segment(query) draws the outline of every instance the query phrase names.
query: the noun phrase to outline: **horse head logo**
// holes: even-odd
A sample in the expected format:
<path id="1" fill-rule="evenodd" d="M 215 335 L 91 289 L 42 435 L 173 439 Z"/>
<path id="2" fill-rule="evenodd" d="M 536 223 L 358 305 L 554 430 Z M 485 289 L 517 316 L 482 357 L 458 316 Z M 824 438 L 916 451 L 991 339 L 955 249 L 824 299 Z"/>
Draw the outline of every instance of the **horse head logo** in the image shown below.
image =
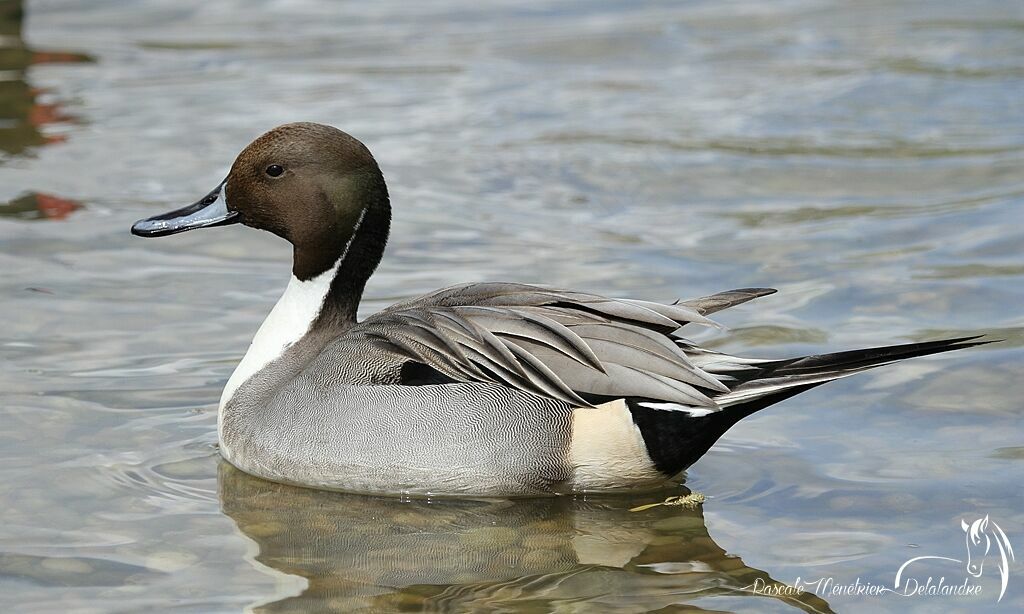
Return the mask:
<path id="1" fill-rule="evenodd" d="M 986 559 L 998 556 L 996 564 L 1000 573 L 1001 589 L 997 602 L 1001 601 L 1007 586 L 1009 575 L 1009 562 L 1015 560 L 1013 549 L 1006 535 L 999 526 L 987 516 L 969 523 L 961 518 L 961 528 L 965 532 L 967 555 L 964 560 L 941 556 L 919 556 L 908 560 L 898 569 L 895 579 L 894 588 L 899 588 L 903 579 L 905 570 L 913 563 L 926 559 L 950 561 L 964 564 L 967 573 L 976 578 L 981 577 Z"/>
<path id="2" fill-rule="evenodd" d="M 961 527 L 966 535 L 967 556 L 964 562 L 968 573 L 974 577 L 982 576 L 985 559 L 989 556 L 994 543 L 998 551 L 997 567 L 1001 577 L 1001 584 L 1000 601 L 1005 591 L 1008 580 L 1008 571 L 1009 561 L 1015 560 L 1015 556 L 1008 538 L 999 526 L 987 516 L 976 520 L 969 524 L 961 518 Z"/>

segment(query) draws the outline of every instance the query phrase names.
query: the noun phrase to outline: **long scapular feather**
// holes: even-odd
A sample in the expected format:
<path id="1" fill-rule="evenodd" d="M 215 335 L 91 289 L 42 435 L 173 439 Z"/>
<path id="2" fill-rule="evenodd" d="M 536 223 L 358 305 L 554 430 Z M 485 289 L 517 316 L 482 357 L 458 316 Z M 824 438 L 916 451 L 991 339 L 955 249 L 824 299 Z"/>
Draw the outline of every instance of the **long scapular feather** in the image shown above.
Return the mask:
<path id="1" fill-rule="evenodd" d="M 777 290 L 770 288 L 741 288 L 691 300 L 677 301 L 676 305 L 689 307 L 704 316 L 747 302 L 754 299 L 776 293 Z"/>

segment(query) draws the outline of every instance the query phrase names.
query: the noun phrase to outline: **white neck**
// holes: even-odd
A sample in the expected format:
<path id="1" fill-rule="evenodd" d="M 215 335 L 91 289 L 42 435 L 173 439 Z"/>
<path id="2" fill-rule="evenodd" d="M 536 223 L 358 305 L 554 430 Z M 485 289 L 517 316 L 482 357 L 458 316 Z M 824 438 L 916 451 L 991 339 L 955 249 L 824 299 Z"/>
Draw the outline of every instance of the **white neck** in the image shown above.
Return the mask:
<path id="1" fill-rule="evenodd" d="M 285 291 L 259 329 L 245 355 L 229 379 L 222 393 L 219 406 L 219 416 L 233 395 L 242 384 L 272 361 L 282 355 L 287 348 L 303 337 L 319 314 L 333 281 L 346 257 L 356 235 L 360 229 L 368 209 L 364 207 L 360 213 L 341 255 L 331 268 L 307 281 L 300 280 L 293 275 Z"/>
<path id="2" fill-rule="evenodd" d="M 258 330 L 245 355 L 227 382 L 220 400 L 220 410 L 224 409 L 231 397 L 242 384 L 272 361 L 282 355 L 287 348 L 305 335 L 320 312 L 334 277 L 343 258 L 339 258 L 334 267 L 307 281 L 301 281 L 293 275 L 283 294 Z"/>

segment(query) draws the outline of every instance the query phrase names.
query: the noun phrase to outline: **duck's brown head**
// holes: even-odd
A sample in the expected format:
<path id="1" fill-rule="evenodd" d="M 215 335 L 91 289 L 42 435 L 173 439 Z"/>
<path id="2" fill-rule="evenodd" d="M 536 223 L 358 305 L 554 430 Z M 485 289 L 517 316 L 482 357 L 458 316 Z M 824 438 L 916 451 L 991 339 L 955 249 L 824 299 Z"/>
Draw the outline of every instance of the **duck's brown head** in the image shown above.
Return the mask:
<path id="1" fill-rule="evenodd" d="M 332 126 L 302 122 L 279 126 L 256 139 L 238 155 L 227 178 L 205 198 L 184 208 L 136 222 L 131 229 L 134 234 L 146 237 L 164 236 L 198 228 L 238 223 L 269 231 L 291 242 L 294 248 L 293 273 L 300 279 L 310 279 L 330 269 L 344 256 L 346 269 L 366 269 L 367 278 L 378 263 L 387 239 L 390 216 L 386 186 L 378 166 L 370 152 L 360 141 Z"/>

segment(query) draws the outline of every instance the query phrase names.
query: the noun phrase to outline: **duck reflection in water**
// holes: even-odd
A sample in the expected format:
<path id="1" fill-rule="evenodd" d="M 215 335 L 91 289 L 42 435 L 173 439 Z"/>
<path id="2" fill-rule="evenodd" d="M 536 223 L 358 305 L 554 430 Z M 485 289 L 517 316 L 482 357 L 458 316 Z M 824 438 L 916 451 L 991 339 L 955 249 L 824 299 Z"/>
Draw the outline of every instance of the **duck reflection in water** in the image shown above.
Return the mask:
<path id="1" fill-rule="evenodd" d="M 309 586 L 300 594 L 258 607 L 260 613 L 328 611 L 474 611 L 504 606 L 527 611 L 550 611 L 560 603 L 585 603 L 590 608 L 615 611 L 671 609 L 700 610 L 699 606 L 682 606 L 700 598 L 705 606 L 716 596 L 776 599 L 805 612 L 832 612 L 827 602 L 810 593 L 773 597 L 752 593 L 753 583 L 775 584 L 767 572 L 746 566 L 739 557 L 726 553 L 708 534 L 701 509 L 660 506 L 632 514 L 630 508 L 661 496 L 648 495 L 589 498 L 404 500 L 397 498 L 362 496 L 292 487 L 252 477 L 222 461 L 219 466 L 219 494 L 223 510 L 259 547 L 258 561 L 280 572 L 305 578 Z"/>

